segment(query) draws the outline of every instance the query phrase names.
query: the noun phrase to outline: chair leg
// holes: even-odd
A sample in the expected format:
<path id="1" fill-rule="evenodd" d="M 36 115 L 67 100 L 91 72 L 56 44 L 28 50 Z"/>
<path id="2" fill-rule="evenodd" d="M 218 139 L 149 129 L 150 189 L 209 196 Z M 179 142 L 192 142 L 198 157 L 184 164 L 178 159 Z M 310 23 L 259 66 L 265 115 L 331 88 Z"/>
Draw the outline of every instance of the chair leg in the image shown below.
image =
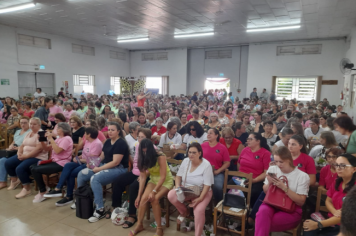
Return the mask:
<path id="1" fill-rule="evenodd" d="M 149 220 L 150 220 L 150 204 L 146 204 L 148 205 L 146 211 L 146 219 Z"/>
<path id="2" fill-rule="evenodd" d="M 244 217 L 242 217 L 241 228 L 241 236 L 245 236 L 245 229 L 246 231 L 245 227 L 246 223 L 246 218 Z"/>
<path id="3" fill-rule="evenodd" d="M 213 223 L 213 227 L 214 229 L 213 228 L 215 236 L 217 235 L 217 209 L 214 209 L 214 214 Z"/>
<path id="4" fill-rule="evenodd" d="M 166 221 L 166 227 L 169 227 L 170 223 L 169 221 L 170 219 L 170 203 L 168 199 L 169 198 L 165 198 L 166 202 L 166 216 L 165 214 Z"/>

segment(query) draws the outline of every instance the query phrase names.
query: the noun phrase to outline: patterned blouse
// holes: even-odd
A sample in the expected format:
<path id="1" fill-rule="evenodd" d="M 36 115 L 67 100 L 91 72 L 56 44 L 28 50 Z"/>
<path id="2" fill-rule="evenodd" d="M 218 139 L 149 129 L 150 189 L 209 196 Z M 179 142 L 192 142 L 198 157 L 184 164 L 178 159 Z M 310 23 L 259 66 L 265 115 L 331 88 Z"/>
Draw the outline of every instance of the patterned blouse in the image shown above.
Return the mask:
<path id="1" fill-rule="evenodd" d="M 18 115 L 14 117 L 15 116 L 10 115 L 7 120 L 7 122 L 6 122 L 8 126 L 10 126 L 17 122 L 19 123 L 20 121 L 21 115 L 18 114 Z M 17 131 L 16 130 L 20 129 L 20 127 L 16 127 L 12 129 L 8 129 L 7 132 L 9 134 L 13 134 Z"/>

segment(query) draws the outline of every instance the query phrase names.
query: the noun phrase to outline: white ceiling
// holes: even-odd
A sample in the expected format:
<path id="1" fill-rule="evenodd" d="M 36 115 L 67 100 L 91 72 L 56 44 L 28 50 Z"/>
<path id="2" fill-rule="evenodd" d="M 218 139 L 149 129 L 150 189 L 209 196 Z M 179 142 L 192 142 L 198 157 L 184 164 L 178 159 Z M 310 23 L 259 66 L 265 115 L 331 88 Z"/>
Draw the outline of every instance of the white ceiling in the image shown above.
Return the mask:
<path id="1" fill-rule="evenodd" d="M 231 45 L 245 43 L 286 40 L 339 37 L 348 35 L 352 27 L 356 25 L 356 0 L 126 0 L 36 0 L 37 7 L 16 12 L 0 14 L 0 24 L 48 33 L 56 34 L 112 46 L 130 49 L 145 49 L 183 47 L 216 46 Z M 301 29 L 280 31 L 245 33 L 247 28 L 280 26 L 301 24 Z M 215 31 L 215 36 L 174 39 L 174 33 L 183 33 L 204 32 L 206 31 Z M 149 35 L 150 41 L 117 44 L 117 38 L 132 38 Z M 27 3 L 32 0 L 0 0 L 0 8 L 4 8 L 18 4 Z"/>

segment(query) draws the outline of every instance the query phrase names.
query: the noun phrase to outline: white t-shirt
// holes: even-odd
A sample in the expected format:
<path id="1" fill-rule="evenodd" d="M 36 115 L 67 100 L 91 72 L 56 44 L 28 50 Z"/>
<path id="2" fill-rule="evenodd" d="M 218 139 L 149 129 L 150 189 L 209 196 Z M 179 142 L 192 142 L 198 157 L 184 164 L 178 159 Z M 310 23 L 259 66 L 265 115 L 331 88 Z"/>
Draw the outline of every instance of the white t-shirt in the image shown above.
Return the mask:
<path id="1" fill-rule="evenodd" d="M 323 127 L 320 125 L 321 126 L 319 127 L 324 129 L 324 131 L 330 131 L 332 130 L 328 127 L 323 128 Z"/>
<path id="2" fill-rule="evenodd" d="M 44 97 L 47 95 L 43 92 L 39 93 L 35 92 L 34 95 L 34 96 L 37 100 L 38 97 Z"/>
<path id="3" fill-rule="evenodd" d="M 179 146 L 182 142 L 182 138 L 181 136 L 177 131 L 176 133 L 172 139 L 169 138 L 169 134 L 167 138 L 166 139 L 166 134 L 168 133 L 165 133 L 161 136 L 160 141 L 158 147 L 163 148 L 164 143 L 165 144 L 170 144 L 168 145 L 175 144 L 179 144 Z"/>
<path id="4" fill-rule="evenodd" d="M 312 131 L 311 128 L 309 128 L 305 129 L 304 134 L 305 138 L 308 139 L 312 137 L 313 139 L 318 140 L 320 139 L 320 135 L 322 131 L 323 133 L 324 129 L 319 127 L 319 129 L 317 133 L 315 135 Z"/>
<path id="5" fill-rule="evenodd" d="M 184 137 L 183 144 L 184 142 L 187 146 L 187 148 L 188 148 L 190 144 L 196 142 L 200 144 L 201 144 L 205 141 L 207 141 L 207 133 L 204 133 L 200 138 L 196 137 L 193 137 L 195 136 L 188 134 L 190 135 L 186 134 Z"/>
<path id="6" fill-rule="evenodd" d="M 202 157 L 202 162 L 194 171 L 190 173 L 191 165 L 190 161 L 191 162 L 189 158 L 185 158 L 182 163 L 178 171 L 177 176 L 181 176 L 182 180 L 181 184 L 185 187 L 187 187 L 195 185 L 203 187 L 203 185 L 210 186 L 214 184 L 214 176 L 210 162 L 203 158 Z M 187 179 L 185 183 L 185 178 L 187 172 Z M 188 167 L 189 169 L 188 174 L 187 171 Z"/>
<path id="7" fill-rule="evenodd" d="M 283 140 L 280 140 L 278 141 L 274 144 L 278 147 L 280 147 L 285 146 L 283 142 L 281 141 Z"/>
<path id="8" fill-rule="evenodd" d="M 288 179 L 288 183 L 289 189 L 296 193 L 300 195 L 304 195 L 308 196 L 309 186 L 310 182 L 310 178 L 309 175 L 295 167 L 295 168 L 292 172 L 288 173 L 283 173 L 278 166 L 270 166 L 268 170 L 267 169 L 267 173 L 275 173 L 277 177 L 278 178 L 283 175 Z M 264 183 L 264 184 L 268 184 L 268 180 L 266 176 Z"/>
<path id="9" fill-rule="evenodd" d="M 266 138 L 268 146 L 271 148 L 272 148 L 275 143 L 278 136 L 275 134 L 271 137 L 270 138 Z"/>
<path id="10" fill-rule="evenodd" d="M 338 131 L 334 130 L 330 131 L 333 133 L 337 142 L 337 143 L 341 143 L 345 140 L 348 140 L 348 136 L 347 135 L 343 135 Z"/>
<path id="11" fill-rule="evenodd" d="M 130 154 L 133 158 L 135 155 L 136 147 L 138 144 L 138 140 L 133 138 L 131 134 L 129 134 L 125 136 L 125 138 L 130 150 Z"/>

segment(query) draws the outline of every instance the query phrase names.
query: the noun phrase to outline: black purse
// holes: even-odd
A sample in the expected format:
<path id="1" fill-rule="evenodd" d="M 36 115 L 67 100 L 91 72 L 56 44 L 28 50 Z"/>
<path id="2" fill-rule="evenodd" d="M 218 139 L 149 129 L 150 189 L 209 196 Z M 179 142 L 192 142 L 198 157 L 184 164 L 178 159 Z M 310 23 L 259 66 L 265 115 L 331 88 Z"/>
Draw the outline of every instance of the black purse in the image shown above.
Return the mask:
<path id="1" fill-rule="evenodd" d="M 17 154 L 17 150 L 7 150 L 3 149 L 1 150 L 0 151 L 0 158 L 4 157 L 8 158 L 13 156 Z"/>
<path id="2" fill-rule="evenodd" d="M 222 213 L 224 216 L 224 207 L 230 207 L 242 209 L 246 209 L 246 198 L 244 197 L 229 193 L 225 193 L 227 194 L 224 194 L 224 199 L 222 205 Z M 230 235 L 231 235 L 231 233 L 229 227 L 227 227 L 227 229 Z"/>

